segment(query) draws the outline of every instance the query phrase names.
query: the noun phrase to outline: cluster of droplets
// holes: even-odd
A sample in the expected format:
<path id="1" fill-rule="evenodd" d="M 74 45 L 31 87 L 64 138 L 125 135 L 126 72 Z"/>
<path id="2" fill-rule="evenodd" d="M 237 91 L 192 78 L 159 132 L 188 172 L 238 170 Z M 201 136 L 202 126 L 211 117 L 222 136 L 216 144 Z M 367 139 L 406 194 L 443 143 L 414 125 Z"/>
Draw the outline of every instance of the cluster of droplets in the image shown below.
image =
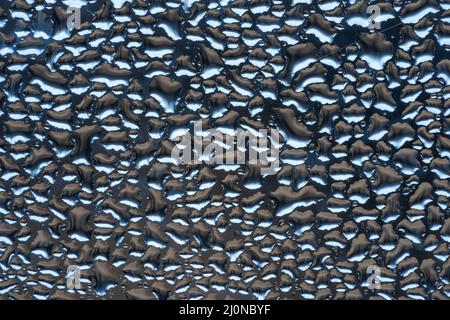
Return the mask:
<path id="1" fill-rule="evenodd" d="M 449 243 L 450 239 L 450 97 L 450 3 L 446 1 L 387 2 L 298 0 L 206 1 L 182 1 L 104 0 L 86 4 L 81 1 L 3 0 L 0 10 L 0 298 L 64 299 L 75 298 L 196 299 L 209 298 L 310 299 L 448 299 L 450 295 Z M 195 121 L 231 136 L 238 129 L 253 131 L 268 129 L 279 134 L 280 167 L 275 175 L 262 175 L 260 165 L 175 164 L 171 156 L 177 137 L 193 130 Z M 81 276 L 79 290 L 66 287 L 68 266 L 78 266 Z M 380 29 L 371 29 L 367 7 L 378 5 Z M 379 267 L 381 286 L 371 290 L 369 267 Z M 69 30 L 66 20 L 79 11 L 81 24 Z"/>

